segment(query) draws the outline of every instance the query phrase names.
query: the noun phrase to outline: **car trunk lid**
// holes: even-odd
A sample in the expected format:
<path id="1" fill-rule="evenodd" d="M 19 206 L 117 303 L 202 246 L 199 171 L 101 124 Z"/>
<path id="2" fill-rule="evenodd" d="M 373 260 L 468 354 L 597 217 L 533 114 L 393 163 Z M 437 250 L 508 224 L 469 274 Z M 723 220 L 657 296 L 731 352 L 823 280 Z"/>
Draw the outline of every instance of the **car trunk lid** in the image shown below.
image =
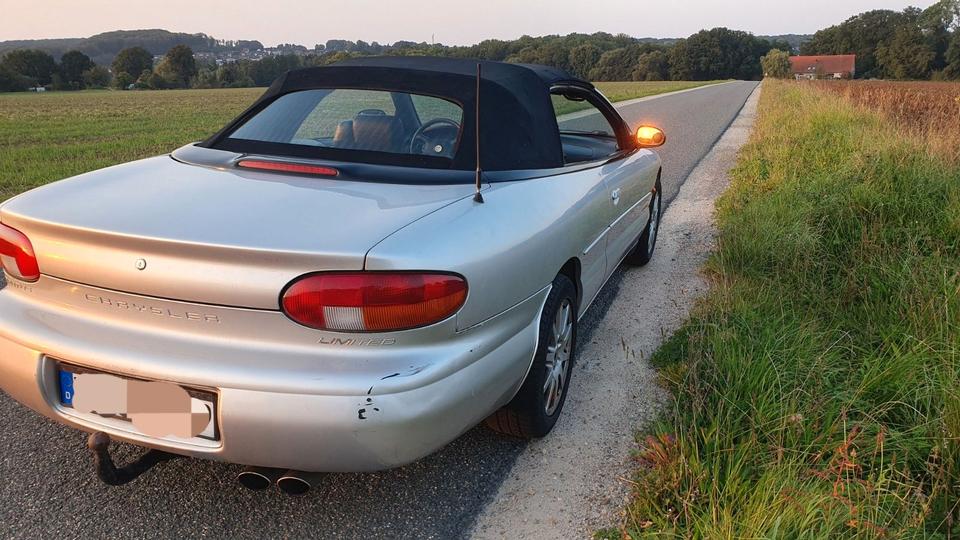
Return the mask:
<path id="1" fill-rule="evenodd" d="M 413 221 L 472 193 L 470 185 L 418 185 L 351 181 L 242 170 L 229 166 L 198 166 L 162 156 L 99 170 L 39 188 L 9 200 L 0 209 L 0 221 L 25 233 L 31 239 L 43 274 L 79 283 L 141 295 L 207 304 L 277 310 L 282 289 L 297 276 L 316 271 L 363 269 L 365 255 L 377 242 Z"/>

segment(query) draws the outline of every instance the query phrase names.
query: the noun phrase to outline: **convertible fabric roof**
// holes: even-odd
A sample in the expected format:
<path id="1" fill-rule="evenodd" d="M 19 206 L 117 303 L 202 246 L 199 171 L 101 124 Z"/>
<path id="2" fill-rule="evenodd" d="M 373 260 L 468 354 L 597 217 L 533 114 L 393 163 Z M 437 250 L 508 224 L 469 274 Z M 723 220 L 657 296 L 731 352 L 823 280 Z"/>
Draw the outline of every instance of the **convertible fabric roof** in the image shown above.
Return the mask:
<path id="1" fill-rule="evenodd" d="M 202 146 L 214 147 L 249 118 L 278 97 L 296 91 L 321 88 L 346 88 L 394 91 L 435 96 L 458 103 L 464 110 L 461 138 L 450 168 L 471 171 L 476 165 L 475 147 L 476 71 L 478 62 L 482 67 L 480 102 L 481 113 L 480 124 L 481 167 L 485 170 L 549 169 L 564 166 L 558 127 L 549 92 L 551 85 L 563 83 L 593 88 L 590 83 L 580 80 L 561 70 L 545 66 L 512 64 L 464 59 L 428 57 L 368 57 L 348 60 L 329 66 L 293 70 L 279 77 L 253 106 L 220 132 L 204 142 Z M 340 159 L 344 150 L 310 147 L 309 152 L 319 159 Z M 372 162 L 383 161 L 383 153 L 371 152 L 364 157 Z M 422 159 L 422 165 L 436 167 L 436 157 Z"/>

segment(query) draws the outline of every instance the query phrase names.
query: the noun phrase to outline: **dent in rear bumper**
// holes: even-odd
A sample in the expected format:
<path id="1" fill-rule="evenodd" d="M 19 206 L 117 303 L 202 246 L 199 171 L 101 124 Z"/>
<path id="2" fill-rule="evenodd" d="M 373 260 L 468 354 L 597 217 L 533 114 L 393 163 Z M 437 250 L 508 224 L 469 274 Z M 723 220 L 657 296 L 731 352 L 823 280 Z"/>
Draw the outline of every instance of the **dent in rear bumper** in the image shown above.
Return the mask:
<path id="1" fill-rule="evenodd" d="M 405 464 L 426 456 L 460 435 L 512 398 L 526 374 L 536 347 L 539 315 L 549 289 L 545 288 L 510 310 L 456 336 L 455 343 L 464 348 L 454 361 L 459 367 L 440 378 L 424 375 L 415 369 L 371 376 L 368 390 L 352 395 L 277 391 L 269 379 L 262 382 L 265 388 L 224 386 L 215 380 L 185 380 L 177 373 L 151 372 L 151 378 L 218 388 L 219 398 L 218 421 L 222 445 L 214 448 L 157 440 L 63 414 L 57 404 L 55 364 L 44 354 L 89 367 L 116 371 L 113 358 L 124 351 L 112 350 L 108 343 L 61 339 L 50 328 L 65 328 L 62 323 L 37 327 L 36 320 L 66 317 L 70 314 L 37 311 L 38 307 L 7 291 L 0 291 L 0 387 L 20 403 L 57 421 L 85 431 L 103 430 L 120 440 L 186 455 L 252 465 L 335 472 L 379 470 Z M 107 341 L 116 328 L 107 325 L 103 332 L 89 333 L 89 339 Z M 448 348 L 428 349 L 423 354 L 449 353 Z M 128 347 L 133 341 L 128 334 L 118 341 Z M 204 348 L 206 354 L 222 345 L 214 343 Z M 127 351 L 141 357 L 145 350 Z M 110 360 L 98 362 L 98 352 Z M 154 349 L 149 354 L 164 354 Z M 444 360 L 433 358 L 434 365 Z M 222 353 L 230 354 L 229 346 Z"/>

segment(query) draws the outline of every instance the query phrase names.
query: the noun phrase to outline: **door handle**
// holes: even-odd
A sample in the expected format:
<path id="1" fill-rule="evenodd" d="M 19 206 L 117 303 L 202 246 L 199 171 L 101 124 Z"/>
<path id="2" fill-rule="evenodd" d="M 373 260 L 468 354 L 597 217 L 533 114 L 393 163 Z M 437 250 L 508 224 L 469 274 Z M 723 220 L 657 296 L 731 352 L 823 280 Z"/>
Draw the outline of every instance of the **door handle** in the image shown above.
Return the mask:
<path id="1" fill-rule="evenodd" d="M 621 189 L 617 188 L 611 192 L 611 198 L 614 204 L 618 205 L 620 198 L 621 193 Z"/>

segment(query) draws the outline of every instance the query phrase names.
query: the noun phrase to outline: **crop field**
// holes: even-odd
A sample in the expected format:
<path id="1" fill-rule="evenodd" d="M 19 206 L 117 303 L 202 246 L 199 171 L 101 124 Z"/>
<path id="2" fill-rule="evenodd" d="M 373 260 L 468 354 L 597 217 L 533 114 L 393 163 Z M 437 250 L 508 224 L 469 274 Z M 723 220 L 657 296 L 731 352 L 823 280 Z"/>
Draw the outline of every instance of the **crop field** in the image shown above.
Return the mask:
<path id="1" fill-rule="evenodd" d="M 947 138 L 957 136 L 960 85 L 851 83 L 815 84 L 765 81 L 756 128 L 732 175 L 731 189 L 717 202 L 718 248 L 706 267 L 713 284 L 710 293 L 693 312 L 691 320 L 653 356 L 664 383 L 677 396 L 670 415 L 640 437 L 633 496 L 622 528 L 601 532 L 605 538 L 675 537 L 686 538 L 950 538 L 960 534 L 960 165 Z"/>
<path id="2" fill-rule="evenodd" d="M 109 91 L 71 92 L 36 94 L 0 94 L 0 201 L 31 188 L 56 180 L 119 163 L 169 152 L 184 144 L 205 138 L 218 130 L 255 100 L 264 89 L 240 89 L 147 91 L 125 92 Z M 616 82 L 597 84 L 611 100 L 619 101 L 698 86 L 708 83 L 681 82 Z"/>
<path id="3" fill-rule="evenodd" d="M 918 137 L 935 151 L 955 161 L 960 161 L 960 83 L 904 82 L 878 82 L 874 81 L 830 82 L 825 81 L 817 83 L 820 88 L 839 94 L 861 107 L 879 111 L 895 122 L 897 128 L 903 128 L 913 136 Z"/>

